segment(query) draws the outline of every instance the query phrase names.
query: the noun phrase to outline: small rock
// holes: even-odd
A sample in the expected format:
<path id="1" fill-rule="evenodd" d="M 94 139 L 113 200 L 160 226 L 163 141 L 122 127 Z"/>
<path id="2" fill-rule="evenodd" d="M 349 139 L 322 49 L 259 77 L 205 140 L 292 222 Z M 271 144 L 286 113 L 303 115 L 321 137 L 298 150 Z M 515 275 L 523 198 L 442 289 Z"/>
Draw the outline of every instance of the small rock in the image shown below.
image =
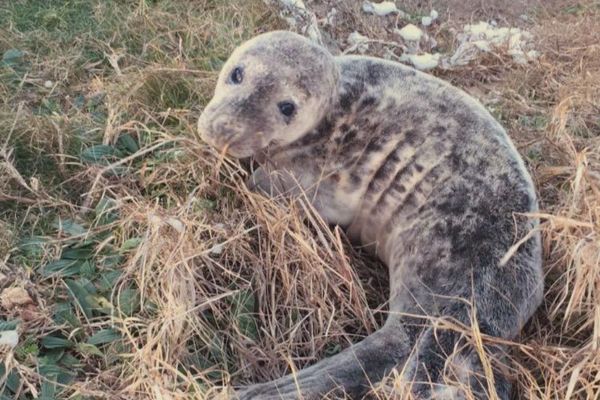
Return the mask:
<path id="1" fill-rule="evenodd" d="M 428 70 L 437 67 L 439 63 L 440 58 L 440 54 L 434 54 L 426 53 L 421 55 L 408 55 L 408 58 L 415 68 L 421 70 Z"/>
<path id="2" fill-rule="evenodd" d="M 482 21 L 477 24 L 469 25 L 465 25 L 465 31 L 467 31 L 475 35 L 487 35 L 490 30 L 490 26 L 487 22 Z"/>
<path id="3" fill-rule="evenodd" d="M 39 190 L 39 179 L 34 177 L 31 177 L 30 180 L 30 187 L 31 187 L 33 191 L 38 192 Z"/>
<path id="4" fill-rule="evenodd" d="M 217 244 L 212 247 L 209 251 L 210 253 L 214 255 L 218 255 L 222 254 L 224 247 L 225 246 L 221 243 L 222 244 Z"/>
<path id="5" fill-rule="evenodd" d="M 499 54 L 503 53 L 512 56 L 514 62 L 521 64 L 525 64 L 533 58 L 538 53 L 531 49 L 533 36 L 529 32 L 513 27 L 498 27 L 491 23 L 482 21 L 478 23 L 470 25 L 465 25 L 463 31 L 456 35 L 459 45 L 452 56 L 441 61 L 442 67 L 447 68 L 464 65 L 475 59 L 483 52 L 493 52 Z M 532 56 L 529 55 L 529 51 L 533 51 Z"/>
<path id="6" fill-rule="evenodd" d="M 1 331 L 0 334 L 0 346 L 7 345 L 11 348 L 13 348 L 17 346 L 19 340 L 19 336 L 17 331 L 15 330 L 11 330 L 7 331 Z"/>
<path id="7" fill-rule="evenodd" d="M 44 83 L 44 87 L 49 89 L 53 87 L 53 82 L 50 80 L 46 80 Z"/>
<path id="8" fill-rule="evenodd" d="M 424 16 L 426 17 L 422 17 L 421 22 L 422 25 L 426 27 L 430 26 L 432 24 L 433 20 L 430 16 Z"/>
<path id="9" fill-rule="evenodd" d="M 183 233 L 185 231 L 185 227 L 183 223 L 179 219 L 172 217 L 171 217 L 166 220 L 167 224 L 169 225 L 179 233 Z"/>
<path id="10" fill-rule="evenodd" d="M 338 12 L 337 12 L 336 8 L 332 8 L 328 13 L 325 20 L 325 25 L 328 25 L 333 26 L 335 21 L 335 18 Z"/>
<path id="11" fill-rule="evenodd" d="M 438 12 L 434 9 L 432 9 L 430 13 L 430 16 L 432 20 L 436 20 L 439 16 Z"/>
<path id="12" fill-rule="evenodd" d="M 528 60 L 525 55 L 521 50 L 509 50 L 508 49 L 507 54 L 512 56 L 514 62 L 518 64 L 524 65 L 527 64 Z"/>
<path id="13" fill-rule="evenodd" d="M 296 27 L 297 23 L 296 19 L 292 17 L 285 17 L 284 19 L 286 20 L 287 24 L 291 27 Z"/>
<path id="14" fill-rule="evenodd" d="M 2 305 L 5 309 L 9 310 L 16 306 L 22 306 L 33 303 L 33 301 L 26 290 L 20 287 L 5 288 L 0 297 L 0 301 Z"/>
<path id="15" fill-rule="evenodd" d="M 365 36 L 356 31 L 354 31 L 349 35 L 347 40 L 350 45 L 351 46 L 355 48 L 361 53 L 363 53 L 368 50 L 368 41 L 369 39 Z"/>
<path id="16" fill-rule="evenodd" d="M 399 30 L 395 30 L 395 32 L 401 36 L 404 40 L 409 41 L 419 41 L 423 35 L 423 31 L 416 26 L 412 24 L 408 24 L 401 29 Z"/>
<path id="17" fill-rule="evenodd" d="M 281 0 L 283 4 L 289 7 L 294 7 L 299 8 L 305 10 L 306 8 L 304 2 L 301 0 Z"/>
<path id="18" fill-rule="evenodd" d="M 380 16 L 385 16 L 393 13 L 397 13 L 402 16 L 405 14 L 397 8 L 394 2 L 390 1 L 386 1 L 379 3 L 373 3 L 369 1 L 364 1 L 362 7 L 364 12 Z"/>
<path id="19" fill-rule="evenodd" d="M 490 52 L 491 51 L 490 44 L 488 41 L 484 40 L 477 40 L 479 41 L 474 41 L 473 44 L 479 49 L 486 52 Z"/>
<path id="20" fill-rule="evenodd" d="M 39 309 L 33 304 L 29 304 L 22 308 L 19 312 L 19 318 L 23 321 L 25 322 L 38 320 L 44 316 L 41 314 Z"/>

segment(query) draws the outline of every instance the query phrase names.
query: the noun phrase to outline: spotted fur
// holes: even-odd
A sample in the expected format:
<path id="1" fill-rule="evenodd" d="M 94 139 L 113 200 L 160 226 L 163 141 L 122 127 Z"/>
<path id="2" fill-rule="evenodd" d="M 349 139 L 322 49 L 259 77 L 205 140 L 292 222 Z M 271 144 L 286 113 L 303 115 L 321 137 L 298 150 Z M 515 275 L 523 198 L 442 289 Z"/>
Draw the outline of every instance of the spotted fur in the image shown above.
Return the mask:
<path id="1" fill-rule="evenodd" d="M 540 303 L 542 294 L 541 249 L 539 233 L 534 232 L 505 263 L 499 262 L 511 247 L 537 226 L 537 221 L 522 215 L 537 210 L 535 190 L 526 168 L 506 133 L 482 105 L 462 91 L 438 79 L 395 62 L 360 56 L 331 57 L 324 49 L 290 32 L 274 32 L 258 36 L 236 50 L 223 68 L 214 97 L 199 119 L 199 129 L 204 140 L 238 157 L 254 156 L 263 163 L 249 182 L 253 187 L 270 195 L 308 193 L 317 211 L 329 222 L 344 227 L 352 240 L 370 249 L 390 268 L 390 314 L 383 328 L 340 354 L 321 361 L 295 375 L 241 389 L 241 399 L 319 399 L 326 393 L 341 391 L 356 399 L 394 367 L 401 371 L 418 398 L 465 398 L 462 387 L 468 386 L 477 399 L 489 399 L 493 390 L 501 400 L 509 397 L 508 379 L 497 371 L 487 377 L 480 356 L 468 339 L 455 330 L 437 328 L 436 318 L 449 318 L 468 327 L 475 321 L 481 333 L 507 339 L 514 338 Z M 279 114 L 276 104 L 281 101 L 293 101 L 298 110 L 288 121 Z M 236 86 L 226 80 L 235 66 L 243 66 L 245 81 Z M 487 352 L 502 359 L 501 347 L 487 346 Z"/>

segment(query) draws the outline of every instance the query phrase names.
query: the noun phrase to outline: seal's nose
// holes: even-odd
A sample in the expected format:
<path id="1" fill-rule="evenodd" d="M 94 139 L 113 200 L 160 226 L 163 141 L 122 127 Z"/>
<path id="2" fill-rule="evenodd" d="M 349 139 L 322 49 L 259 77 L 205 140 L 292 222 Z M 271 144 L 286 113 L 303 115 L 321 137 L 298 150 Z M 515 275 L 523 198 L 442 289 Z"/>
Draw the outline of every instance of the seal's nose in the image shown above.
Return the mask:
<path id="1" fill-rule="evenodd" d="M 198 122 L 198 130 L 202 139 L 209 144 L 220 149 L 231 143 L 235 137 L 237 132 L 236 126 L 231 120 L 231 118 L 225 115 L 221 115 L 210 119 L 204 114 L 202 114 Z"/>
<path id="2" fill-rule="evenodd" d="M 212 120 L 211 126 L 211 130 L 214 136 L 218 141 L 224 145 L 230 143 L 234 138 L 237 132 L 236 125 L 232 122 L 231 118 L 225 115 L 221 115 Z"/>

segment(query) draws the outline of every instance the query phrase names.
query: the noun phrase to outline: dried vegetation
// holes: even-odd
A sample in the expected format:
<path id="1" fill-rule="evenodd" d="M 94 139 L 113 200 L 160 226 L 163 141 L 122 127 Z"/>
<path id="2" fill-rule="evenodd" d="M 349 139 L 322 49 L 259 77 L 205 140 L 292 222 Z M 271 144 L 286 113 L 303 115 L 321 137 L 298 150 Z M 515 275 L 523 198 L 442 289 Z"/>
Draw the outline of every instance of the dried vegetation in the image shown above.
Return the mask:
<path id="1" fill-rule="evenodd" d="M 244 188 L 247 166 L 220 156 L 196 138 L 195 121 L 212 90 L 218 69 L 233 47 L 256 33 L 285 26 L 262 2 L 178 1 L 63 1 L 20 0 L 0 5 L 0 316 L 0 332 L 18 332 L 18 346 L 3 346 L 0 355 L 0 398 L 134 399 L 227 398 L 230 385 L 271 379 L 337 352 L 376 329 L 383 320 L 387 285 L 385 268 L 350 247 L 339 229 L 330 229 L 303 201 L 269 200 Z M 509 344 L 516 399 L 595 399 L 600 397 L 600 32 L 600 4 L 590 1 L 535 11 L 531 29 L 542 57 L 526 66 L 513 65 L 508 58 L 491 56 L 454 71 L 434 72 L 479 97 L 505 125 L 531 169 L 540 192 L 545 249 L 546 295 L 543 305 L 518 339 Z M 393 375 L 377 388 L 377 398 L 401 398 L 407 384 Z M 452 46 L 443 25 L 434 31 Z M 492 340 L 468 331 L 477 342 Z"/>

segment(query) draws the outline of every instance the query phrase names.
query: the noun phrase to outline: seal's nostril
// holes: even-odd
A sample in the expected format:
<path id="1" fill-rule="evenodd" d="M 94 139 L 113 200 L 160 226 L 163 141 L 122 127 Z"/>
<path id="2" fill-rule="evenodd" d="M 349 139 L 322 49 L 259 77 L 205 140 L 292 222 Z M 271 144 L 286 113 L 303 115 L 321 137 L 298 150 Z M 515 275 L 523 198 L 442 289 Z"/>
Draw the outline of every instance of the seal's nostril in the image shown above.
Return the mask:
<path id="1" fill-rule="evenodd" d="M 221 116 L 216 118 L 212 121 L 210 125 L 211 135 L 214 141 L 217 146 L 222 147 L 230 144 L 234 140 L 238 133 L 238 129 L 236 129 L 236 125 L 232 123 L 231 119 L 225 116 Z"/>

